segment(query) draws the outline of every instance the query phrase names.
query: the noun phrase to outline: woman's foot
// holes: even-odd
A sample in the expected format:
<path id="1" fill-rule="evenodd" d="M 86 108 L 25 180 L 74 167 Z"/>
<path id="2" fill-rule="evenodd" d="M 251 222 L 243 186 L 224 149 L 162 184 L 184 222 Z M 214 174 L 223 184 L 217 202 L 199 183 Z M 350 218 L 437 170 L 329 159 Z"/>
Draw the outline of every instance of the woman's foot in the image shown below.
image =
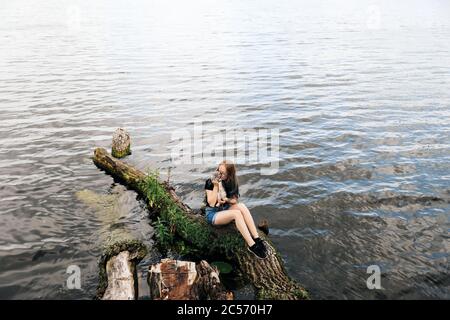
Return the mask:
<path id="1" fill-rule="evenodd" d="M 266 245 L 266 241 L 260 238 L 261 237 L 254 238 L 252 237 L 256 244 L 261 247 L 263 251 L 264 251 L 267 256 L 268 254 L 268 247 Z"/>
<path id="2" fill-rule="evenodd" d="M 259 244 L 263 244 L 264 240 L 263 240 L 259 237 L 256 238 L 252 237 L 252 238 L 255 242 Z"/>
<path id="3" fill-rule="evenodd" d="M 253 253 L 256 257 L 260 259 L 264 259 L 267 258 L 267 252 L 265 249 L 265 247 L 257 242 L 254 242 L 256 243 L 249 247 L 248 246 L 248 250 Z"/>
<path id="4" fill-rule="evenodd" d="M 267 251 L 266 243 L 265 240 L 261 239 L 260 237 L 254 238 L 252 237 L 256 244 L 257 244 L 263 248 L 263 249 Z"/>

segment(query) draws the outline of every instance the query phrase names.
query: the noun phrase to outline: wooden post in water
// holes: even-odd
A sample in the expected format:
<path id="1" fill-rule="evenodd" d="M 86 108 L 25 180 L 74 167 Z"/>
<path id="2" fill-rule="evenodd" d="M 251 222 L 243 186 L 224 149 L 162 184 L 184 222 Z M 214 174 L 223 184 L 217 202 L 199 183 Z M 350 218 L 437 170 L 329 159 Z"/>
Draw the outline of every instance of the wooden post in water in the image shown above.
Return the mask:
<path id="1" fill-rule="evenodd" d="M 130 261 L 130 255 L 128 251 L 124 251 L 108 260 L 106 267 L 106 269 L 108 280 L 108 286 L 102 298 L 104 300 L 135 300 L 137 295 L 135 291 L 135 282 L 134 278 L 135 268 L 134 262 Z"/>
<path id="2" fill-rule="evenodd" d="M 143 243 L 137 240 L 122 240 L 111 244 L 105 247 L 99 262 L 99 281 L 96 298 L 104 300 L 134 300 L 138 298 L 137 285 L 136 265 L 144 258 L 147 253 L 147 248 Z"/>
<path id="3" fill-rule="evenodd" d="M 112 156 L 116 158 L 122 158 L 130 154 L 131 154 L 131 141 L 129 133 L 124 129 L 122 128 L 118 128 L 114 133 L 112 141 Z"/>

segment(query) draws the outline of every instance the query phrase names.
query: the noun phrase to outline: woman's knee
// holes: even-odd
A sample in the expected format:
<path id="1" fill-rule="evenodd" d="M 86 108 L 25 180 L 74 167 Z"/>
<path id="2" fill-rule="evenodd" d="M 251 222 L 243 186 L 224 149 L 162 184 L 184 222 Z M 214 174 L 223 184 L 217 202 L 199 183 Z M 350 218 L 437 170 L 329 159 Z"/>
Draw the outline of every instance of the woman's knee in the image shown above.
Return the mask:
<path id="1" fill-rule="evenodd" d="M 244 215 L 249 214 L 250 212 L 246 206 L 244 205 L 246 204 L 240 203 L 238 205 L 239 210 L 243 216 Z"/>
<path id="2" fill-rule="evenodd" d="M 229 209 L 230 210 L 240 210 L 240 208 L 238 204 L 232 204 Z"/>
<path id="3" fill-rule="evenodd" d="M 232 207 L 230 207 L 230 209 L 235 210 L 237 210 L 241 212 L 242 213 L 244 213 L 247 208 L 243 203 L 239 203 L 232 205 Z"/>
<path id="4" fill-rule="evenodd" d="M 237 204 L 240 209 L 243 210 L 248 210 L 247 206 L 243 203 L 239 203 Z"/>
<path id="5" fill-rule="evenodd" d="M 243 219 L 243 217 L 241 211 L 237 209 L 232 209 L 234 210 L 230 210 L 233 212 L 233 216 L 235 220 Z"/>

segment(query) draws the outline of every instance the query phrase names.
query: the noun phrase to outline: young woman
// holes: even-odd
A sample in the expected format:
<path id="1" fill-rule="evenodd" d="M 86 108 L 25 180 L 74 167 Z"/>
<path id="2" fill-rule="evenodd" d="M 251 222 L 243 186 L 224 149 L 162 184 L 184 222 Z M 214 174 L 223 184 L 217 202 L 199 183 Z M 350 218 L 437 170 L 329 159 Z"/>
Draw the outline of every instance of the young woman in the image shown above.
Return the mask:
<path id="1" fill-rule="evenodd" d="M 213 225 L 223 225 L 231 223 L 233 221 L 246 242 L 248 246 L 248 250 L 257 256 L 258 258 L 263 259 L 267 257 L 267 251 L 263 241 L 259 236 L 253 218 L 245 204 L 238 202 L 239 192 L 238 181 L 236 175 L 236 168 L 234 164 L 228 161 L 224 160 L 219 165 L 217 169 L 217 178 L 210 178 L 206 180 L 205 187 L 206 194 L 205 201 L 206 206 L 205 210 L 207 221 Z M 219 191 L 219 185 L 220 183 L 226 192 L 226 197 L 222 199 L 218 197 Z"/>

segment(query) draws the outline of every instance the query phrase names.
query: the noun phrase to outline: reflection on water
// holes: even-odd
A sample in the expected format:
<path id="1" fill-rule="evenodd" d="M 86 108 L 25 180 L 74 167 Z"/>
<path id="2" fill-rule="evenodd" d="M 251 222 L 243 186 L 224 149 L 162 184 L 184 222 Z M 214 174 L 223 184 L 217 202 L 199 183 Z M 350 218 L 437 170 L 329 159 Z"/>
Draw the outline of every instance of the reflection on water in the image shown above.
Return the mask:
<path id="1" fill-rule="evenodd" d="M 272 237 L 282 255 L 289 273 L 308 288 L 314 298 L 450 298 L 449 268 L 450 133 L 450 4 L 444 1 L 360 1 L 295 1 L 229 1 L 212 5 L 210 1 L 179 2 L 170 5 L 147 1 L 47 1 L 7 1 L 0 7 L 0 298 L 90 299 L 95 293 L 98 259 L 102 245 L 121 234 L 137 237 L 152 245 L 152 231 L 143 202 L 136 200 L 136 194 L 120 186 L 93 165 L 90 157 L 95 146 L 108 147 L 115 127 L 127 127 L 133 139 L 133 154 L 126 160 L 139 168 L 159 168 L 164 178 L 168 168 L 177 191 L 192 208 L 200 205 L 204 180 L 216 164 L 178 165 L 171 163 L 172 133 L 181 127 L 191 131 L 196 122 L 201 122 L 205 131 L 216 132 L 223 128 L 280 130 L 280 169 L 275 175 L 260 176 L 260 163 L 239 165 L 242 198 L 257 219 L 269 219 Z M 82 291 L 65 289 L 66 268 L 75 263 L 82 269 Z M 374 263 L 381 267 L 383 291 L 366 289 L 366 268 Z M 237 297 L 248 295 L 248 288 L 242 288 Z M 156 259 L 151 255 L 143 265 Z"/>
<path id="2" fill-rule="evenodd" d="M 77 200 L 85 204 L 87 208 L 92 209 L 95 215 L 95 219 L 102 224 L 99 232 L 99 237 L 98 241 L 101 246 L 107 246 L 112 243 L 127 239 L 131 239 L 134 237 L 133 232 L 134 225 L 128 221 L 128 215 L 136 206 L 136 196 L 134 192 L 128 191 L 124 186 L 116 185 L 106 194 L 99 194 L 91 190 L 86 189 L 75 192 Z M 140 228 L 141 236 L 150 240 L 153 232 L 150 226 L 143 225 Z M 100 237 L 108 236 L 104 239 Z"/>

